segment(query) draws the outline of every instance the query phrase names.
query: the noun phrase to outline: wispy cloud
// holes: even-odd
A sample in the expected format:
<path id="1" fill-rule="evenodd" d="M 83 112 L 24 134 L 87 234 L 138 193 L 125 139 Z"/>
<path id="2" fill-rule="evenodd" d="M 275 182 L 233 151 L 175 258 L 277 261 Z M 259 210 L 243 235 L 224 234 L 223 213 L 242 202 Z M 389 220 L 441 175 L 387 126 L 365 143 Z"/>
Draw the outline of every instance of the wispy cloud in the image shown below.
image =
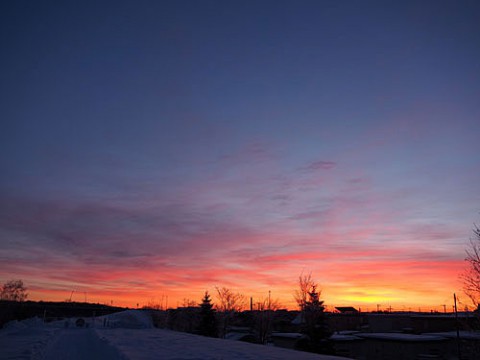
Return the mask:
<path id="1" fill-rule="evenodd" d="M 338 163 L 331 161 L 322 160 L 318 160 L 310 163 L 300 168 L 301 170 L 310 171 L 326 170 L 330 170 L 336 167 Z"/>

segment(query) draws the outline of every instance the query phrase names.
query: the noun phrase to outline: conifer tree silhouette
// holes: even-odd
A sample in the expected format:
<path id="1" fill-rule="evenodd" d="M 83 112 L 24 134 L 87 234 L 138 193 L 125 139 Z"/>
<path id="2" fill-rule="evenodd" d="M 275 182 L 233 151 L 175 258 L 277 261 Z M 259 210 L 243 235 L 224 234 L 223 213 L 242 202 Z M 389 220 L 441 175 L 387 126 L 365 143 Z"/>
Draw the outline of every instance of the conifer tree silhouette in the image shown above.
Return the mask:
<path id="1" fill-rule="evenodd" d="M 211 337 L 218 337 L 217 322 L 216 317 L 216 313 L 211 302 L 211 298 L 207 290 L 202 298 L 202 302 L 200 305 L 200 316 L 199 329 L 198 334 Z"/>

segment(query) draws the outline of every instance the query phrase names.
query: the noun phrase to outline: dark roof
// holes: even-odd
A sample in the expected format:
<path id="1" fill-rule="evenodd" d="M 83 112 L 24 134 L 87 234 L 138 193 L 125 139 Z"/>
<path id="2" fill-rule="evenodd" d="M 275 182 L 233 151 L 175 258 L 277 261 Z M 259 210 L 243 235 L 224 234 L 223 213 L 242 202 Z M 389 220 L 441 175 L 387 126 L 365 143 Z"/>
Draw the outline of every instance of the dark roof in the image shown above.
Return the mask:
<path id="1" fill-rule="evenodd" d="M 353 307 L 336 307 L 335 309 L 342 313 L 356 313 L 359 311 Z"/>

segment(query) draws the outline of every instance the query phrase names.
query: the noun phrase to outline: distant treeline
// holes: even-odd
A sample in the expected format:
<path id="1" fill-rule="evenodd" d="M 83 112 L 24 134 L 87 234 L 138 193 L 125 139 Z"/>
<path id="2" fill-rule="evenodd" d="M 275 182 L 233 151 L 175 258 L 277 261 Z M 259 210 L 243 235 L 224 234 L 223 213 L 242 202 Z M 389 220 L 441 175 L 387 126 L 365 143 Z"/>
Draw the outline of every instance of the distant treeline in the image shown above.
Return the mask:
<path id="1" fill-rule="evenodd" d="M 59 302 L 27 301 L 23 302 L 7 301 L 2 300 L 0 303 L 0 329 L 8 322 L 14 320 L 23 320 L 29 318 L 36 317 L 43 318 L 46 322 L 68 317 L 74 317 L 78 316 L 85 317 L 100 316 L 124 310 L 126 309 L 121 307 L 116 307 L 100 304 L 72 302 Z"/>

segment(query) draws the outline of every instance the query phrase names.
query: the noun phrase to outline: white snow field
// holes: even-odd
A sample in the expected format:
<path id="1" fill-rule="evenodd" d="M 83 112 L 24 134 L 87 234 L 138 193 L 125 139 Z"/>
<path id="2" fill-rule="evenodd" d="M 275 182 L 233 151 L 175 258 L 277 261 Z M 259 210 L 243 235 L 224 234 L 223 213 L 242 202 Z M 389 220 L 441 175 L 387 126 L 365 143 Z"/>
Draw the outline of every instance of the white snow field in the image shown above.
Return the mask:
<path id="1" fill-rule="evenodd" d="M 228 340 L 208 338 L 195 335 L 154 328 L 150 318 L 144 311 L 129 310 L 107 316 L 87 320 L 87 327 L 75 327 L 76 318 L 44 324 L 40 319 L 31 319 L 20 322 L 12 322 L 0 331 L 0 360 L 21 360 L 25 359 L 40 360 L 81 360 L 86 359 L 119 360 L 152 360 L 156 359 L 179 360 L 252 360 L 256 359 L 275 360 L 339 360 L 344 358 L 307 353 L 291 350 Z"/>

